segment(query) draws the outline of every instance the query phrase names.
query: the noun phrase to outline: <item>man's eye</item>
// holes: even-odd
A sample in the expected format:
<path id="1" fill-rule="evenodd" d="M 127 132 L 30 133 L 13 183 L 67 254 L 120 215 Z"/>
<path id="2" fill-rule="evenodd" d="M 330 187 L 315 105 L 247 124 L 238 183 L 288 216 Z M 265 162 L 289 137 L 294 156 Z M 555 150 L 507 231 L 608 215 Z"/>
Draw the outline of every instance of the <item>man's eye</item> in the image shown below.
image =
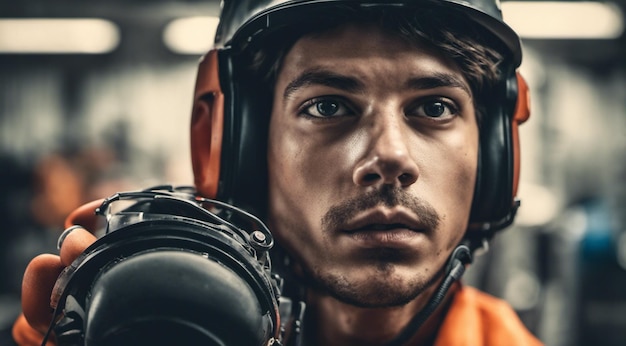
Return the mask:
<path id="1" fill-rule="evenodd" d="M 320 98 L 316 99 L 312 99 L 306 102 L 303 106 L 301 112 L 302 113 L 311 117 L 324 118 L 348 115 L 350 111 L 345 105 L 344 103 L 336 99 L 330 98 Z"/>
<path id="2" fill-rule="evenodd" d="M 458 110 L 454 104 L 450 102 L 441 100 L 429 100 L 431 101 L 424 102 L 415 107 L 413 111 L 409 112 L 412 115 L 421 116 L 431 118 L 447 118 L 453 116 L 457 114 Z"/>

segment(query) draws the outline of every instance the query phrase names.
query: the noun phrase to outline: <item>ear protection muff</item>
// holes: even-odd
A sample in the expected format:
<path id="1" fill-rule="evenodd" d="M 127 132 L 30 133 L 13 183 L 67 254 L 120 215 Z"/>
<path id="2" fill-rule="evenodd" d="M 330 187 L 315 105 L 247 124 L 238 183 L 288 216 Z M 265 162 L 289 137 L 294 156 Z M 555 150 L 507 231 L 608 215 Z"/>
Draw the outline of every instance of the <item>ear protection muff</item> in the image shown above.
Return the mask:
<path id="1" fill-rule="evenodd" d="M 204 56 L 199 65 L 191 121 L 191 141 L 192 163 L 196 187 L 199 194 L 205 197 L 218 199 L 247 209 L 256 214 L 263 215 L 265 211 L 267 174 L 266 151 L 267 136 L 271 109 L 271 90 L 246 74 L 234 70 L 233 58 L 228 49 L 214 49 Z M 222 83 L 223 79 L 229 83 Z"/>
<path id="2" fill-rule="evenodd" d="M 520 166 L 520 154 L 518 126 L 529 118 L 530 112 L 530 103 L 528 87 L 520 73 L 512 73 L 496 90 L 500 95 L 496 94 L 481 122 L 479 132 L 479 160 L 476 185 L 470 220 L 470 229 L 478 229 L 486 231 L 495 231 L 510 225 L 520 202 L 515 199 L 519 180 Z"/>
<path id="3" fill-rule="evenodd" d="M 99 238 L 61 273 L 54 286 L 51 305 L 54 309 L 52 321 L 42 345 L 53 330 L 60 345 L 161 345 L 184 344 L 223 345 L 270 345 L 282 336 L 278 303 L 283 280 L 273 273 L 269 252 L 274 243 L 272 235 L 262 221 L 242 210 L 220 202 L 195 196 L 193 187 L 156 186 L 145 190 L 116 193 L 108 198 L 85 205 L 70 215 L 66 221 L 72 229 L 78 223 L 86 227 L 103 221 Z M 63 235 L 59 239 L 60 246 L 65 239 Z"/>

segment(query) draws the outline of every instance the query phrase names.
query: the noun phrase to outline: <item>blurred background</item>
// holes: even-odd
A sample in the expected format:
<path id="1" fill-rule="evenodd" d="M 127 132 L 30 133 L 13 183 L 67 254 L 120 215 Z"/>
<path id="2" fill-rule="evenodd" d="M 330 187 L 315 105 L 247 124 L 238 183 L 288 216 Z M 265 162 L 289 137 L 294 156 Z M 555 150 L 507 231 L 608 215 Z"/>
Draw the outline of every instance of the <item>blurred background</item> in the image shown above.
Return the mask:
<path id="1" fill-rule="evenodd" d="M 20 279 L 29 259 L 42 252 L 56 253 L 56 240 L 62 230 L 62 221 L 69 212 L 85 202 L 120 191 L 143 188 L 162 183 L 191 184 L 188 126 L 197 62 L 202 53 L 210 48 L 219 10 L 219 1 L 199 0 L 94 0 L 90 1 L 0 0 L 0 227 L 0 345 L 11 345 L 9 329 L 20 310 Z M 532 119 L 521 128 L 522 152 L 522 172 L 520 190 L 522 205 L 515 225 L 495 238 L 490 250 L 480 257 L 467 273 L 466 282 L 509 301 L 527 326 L 548 345 L 626 345 L 626 67 L 625 0 L 613 2 L 502 2 L 505 20 L 522 35 L 525 56 L 521 70 L 532 90 Z"/>

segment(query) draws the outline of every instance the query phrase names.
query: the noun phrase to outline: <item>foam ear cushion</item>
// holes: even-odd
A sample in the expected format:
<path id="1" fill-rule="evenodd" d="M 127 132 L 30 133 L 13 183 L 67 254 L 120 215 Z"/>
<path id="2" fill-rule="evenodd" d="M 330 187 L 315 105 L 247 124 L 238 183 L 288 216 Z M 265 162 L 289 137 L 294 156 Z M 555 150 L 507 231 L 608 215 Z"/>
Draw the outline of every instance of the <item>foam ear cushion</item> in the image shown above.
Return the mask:
<path id="1" fill-rule="evenodd" d="M 259 215 L 265 215 L 267 200 L 267 157 L 266 153 L 269 122 L 271 114 L 272 90 L 266 85 L 244 73 L 240 74 L 234 67 L 230 54 L 220 55 L 220 75 L 224 76 L 223 81 L 230 81 L 228 87 L 223 84 L 225 94 L 229 96 L 226 101 L 224 111 L 226 115 L 224 121 L 224 141 L 222 154 L 220 188 L 218 198 L 246 209 Z"/>
<path id="2" fill-rule="evenodd" d="M 196 188 L 200 195 L 221 200 L 247 209 L 260 215 L 264 214 L 266 201 L 267 168 L 265 152 L 271 107 L 271 91 L 257 82 L 234 70 L 232 58 L 228 52 L 219 50 L 212 50 L 201 61 L 198 72 L 191 123 L 191 150 L 193 170 Z"/>

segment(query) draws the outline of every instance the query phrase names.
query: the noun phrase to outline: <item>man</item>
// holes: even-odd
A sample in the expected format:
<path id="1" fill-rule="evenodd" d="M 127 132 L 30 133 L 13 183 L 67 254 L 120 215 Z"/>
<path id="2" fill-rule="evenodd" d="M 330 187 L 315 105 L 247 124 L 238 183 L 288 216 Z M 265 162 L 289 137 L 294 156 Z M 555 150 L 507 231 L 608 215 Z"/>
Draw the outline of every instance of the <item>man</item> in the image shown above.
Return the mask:
<path id="1" fill-rule="evenodd" d="M 517 36 L 502 22 L 496 4 L 437 1 L 290 1 L 225 1 L 214 49 L 200 67 L 192 120 L 192 154 L 198 194 L 230 201 L 264 216 L 288 261 L 287 270 L 293 275 L 307 305 L 304 334 L 306 345 L 540 345 L 505 303 L 454 282 L 471 259 L 473 250 L 511 222 L 516 208 L 514 197 L 518 175 L 517 124 L 528 117 L 524 84 L 514 72 L 522 57 Z M 49 299 L 56 276 L 95 238 L 85 230 L 75 230 L 66 236 L 60 257 L 48 255 L 33 260 L 24 277 L 24 316 L 15 324 L 14 335 L 19 344 L 39 343 L 50 321 Z"/>

